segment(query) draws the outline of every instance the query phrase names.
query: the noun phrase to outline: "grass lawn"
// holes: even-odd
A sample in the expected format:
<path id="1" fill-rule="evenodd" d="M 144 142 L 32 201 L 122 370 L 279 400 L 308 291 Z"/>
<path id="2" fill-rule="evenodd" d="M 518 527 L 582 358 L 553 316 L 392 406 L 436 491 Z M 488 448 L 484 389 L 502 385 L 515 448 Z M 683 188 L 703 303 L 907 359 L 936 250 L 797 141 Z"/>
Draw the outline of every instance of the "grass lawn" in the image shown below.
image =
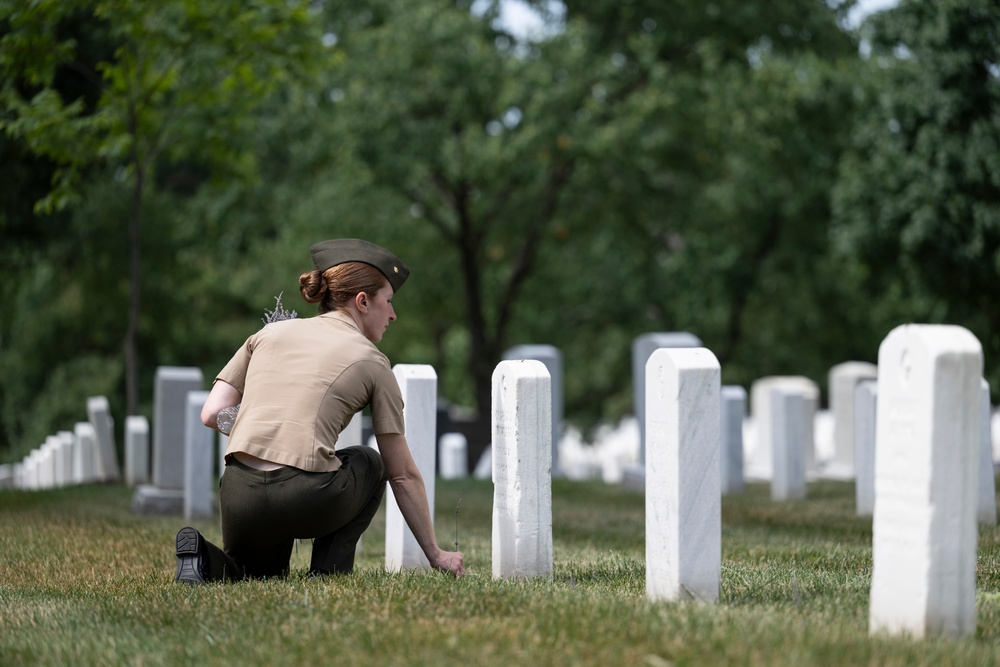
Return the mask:
<path id="1" fill-rule="evenodd" d="M 766 485 L 749 485 L 745 495 L 723 498 L 721 597 L 717 604 L 648 602 L 645 597 L 644 496 L 601 483 L 558 480 L 553 483 L 554 575 L 551 580 L 494 581 L 491 576 L 491 482 L 438 480 L 436 527 L 442 547 L 459 540 L 470 574 L 459 581 L 434 572 L 388 574 L 383 571 L 384 521 L 381 511 L 364 539 L 355 575 L 319 581 L 305 578 L 311 544 L 299 544 L 288 579 L 192 587 L 174 584 L 173 540 L 184 519 L 131 515 L 131 489 L 116 485 L 77 487 L 42 492 L 0 491 L 0 665 L 366 665 L 711 665 L 1000 665 L 1000 529 L 980 527 L 976 634 L 960 640 L 869 637 L 867 628 L 871 562 L 871 521 L 854 516 L 854 485 L 836 482 L 811 482 L 805 502 L 773 503 Z M 194 523 L 213 542 L 222 539 L 217 520 Z"/>

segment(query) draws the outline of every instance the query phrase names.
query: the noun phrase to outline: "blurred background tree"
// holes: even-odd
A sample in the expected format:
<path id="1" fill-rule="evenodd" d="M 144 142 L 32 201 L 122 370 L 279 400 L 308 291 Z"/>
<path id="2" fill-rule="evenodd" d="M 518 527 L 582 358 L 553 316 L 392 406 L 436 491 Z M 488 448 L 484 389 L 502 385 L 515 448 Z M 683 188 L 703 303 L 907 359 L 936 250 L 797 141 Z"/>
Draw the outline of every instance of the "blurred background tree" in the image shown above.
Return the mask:
<path id="1" fill-rule="evenodd" d="M 895 324 L 920 319 L 964 324 L 989 339 L 982 289 L 996 268 L 989 233 L 995 202 L 996 82 L 996 13 L 983 2 L 906 2 L 855 30 L 845 22 L 852 3 L 612 0 L 561 5 L 545 32 L 530 40 L 505 29 L 497 1 L 355 0 L 335 3 L 233 3 L 225 21 L 175 29 L 189 36 L 176 77 L 146 127 L 173 131 L 142 191 L 144 308 L 137 327 L 138 385 L 149 388 L 157 365 L 197 365 L 211 378 L 283 293 L 285 305 L 311 315 L 296 295 L 298 274 L 310 268 L 307 245 L 324 238 L 356 235 L 391 247 L 414 271 L 396 303 L 400 318 L 380 346 L 394 363 L 432 363 L 442 397 L 479 418 L 479 438 L 488 437 L 490 377 L 504 350 L 519 343 L 551 343 L 565 354 L 567 419 L 585 430 L 631 413 L 630 343 L 647 331 L 691 331 L 720 357 L 724 382 L 745 385 L 766 374 L 803 374 L 825 386 L 828 367 L 849 359 L 875 361 L 880 340 Z M 3 50 L 3 230 L 0 341 L 1 445 L 15 458 L 34 446 L 90 394 L 127 395 L 120 344 L 129 291 L 125 226 L 136 184 L 124 134 L 114 160 L 91 160 L 90 146 L 112 136 L 98 125 L 102 99 L 71 63 L 124 65 L 122 28 L 100 3 L 79 1 L 50 22 L 20 20 L 8 2 L 0 22 Z M 983 178 L 960 187 L 969 204 L 946 219 L 963 231 L 941 247 L 916 242 L 937 210 L 918 215 L 912 195 L 896 197 L 909 169 L 931 169 L 939 152 L 903 150 L 901 104 L 941 105 L 969 121 L 955 126 L 953 155 L 978 155 L 967 171 Z M 953 56 L 943 55 L 926 34 L 945 12 L 980 17 L 987 27 L 948 29 Z M 55 50 L 48 79 L 12 56 L 27 47 Z M 204 90 L 224 72 L 255 82 L 246 91 Z M 41 117 L 63 156 L 34 141 L 26 123 Z M 938 289 L 963 266 L 977 272 L 964 291 Z M 69 163 L 75 170 L 69 199 L 48 181 Z M 59 99 L 40 110 L 23 106 L 37 90 L 53 90 Z M 146 26 L 157 14 L 125 1 L 127 20 Z M 946 209 L 949 189 L 926 190 L 924 201 Z M 959 86 L 948 72 L 962 65 L 979 77 Z M 164 7 L 201 17 L 196 3 L 174 2 Z M 938 76 L 915 64 L 923 57 L 941 59 Z M 932 259 L 941 278 L 920 274 Z M 257 27 L 248 44 L 241 21 Z M 964 210 L 983 222 L 963 226 Z M 862 37 L 872 55 L 858 54 Z M 901 131 L 885 130 L 894 117 Z"/>
<path id="2" fill-rule="evenodd" d="M 983 343 L 987 377 L 995 392 L 1000 383 L 1000 367 L 990 362 L 1000 354 L 1000 71 L 1000 4 L 987 0 L 943 0 L 939 2 L 902 2 L 895 10 L 873 16 L 863 32 L 871 52 L 858 87 L 864 109 L 852 130 L 852 148 L 843 158 L 840 177 L 834 189 L 836 232 L 844 253 L 861 261 L 866 278 L 858 295 L 876 307 L 887 300 L 909 305 L 900 315 L 914 321 L 963 324 Z"/>
<path id="3" fill-rule="evenodd" d="M 139 413 L 140 367 L 151 370 L 139 357 L 140 336 L 152 341 L 144 359 L 163 358 L 153 352 L 164 331 L 156 325 L 162 313 L 148 313 L 143 327 L 140 297 L 142 282 L 182 280 L 183 247 L 162 243 L 181 235 L 195 241 L 203 230 L 187 228 L 179 214 L 185 198 L 205 182 L 249 180 L 256 175 L 256 157 L 247 138 L 253 131 L 254 108 L 277 93 L 293 76 L 303 80 L 324 53 L 307 9 L 280 2 L 220 2 L 211 4 L 182 0 L 155 4 L 112 0 L 27 3 L 14 0 L 0 4 L 1 127 L 5 134 L 5 150 L 31 157 L 28 169 L 19 174 L 40 198 L 32 202 L 13 193 L 3 220 L 15 238 L 33 237 L 34 216 L 65 212 L 39 265 L 25 258 L 25 243 L 7 250 L 12 255 L 11 297 L 24 302 L 46 297 L 57 312 L 10 319 L 4 366 L 19 371 L 2 393 L 8 433 L 33 433 L 33 425 L 63 402 L 52 378 L 61 377 L 59 362 L 91 368 L 102 355 L 112 364 L 96 375 L 105 382 L 90 389 L 121 395 L 110 382 L 123 369 L 125 414 Z M 172 254 L 172 266 L 141 265 L 144 244 Z M 124 318 L 91 315 L 116 305 L 116 296 L 125 296 Z M 120 354 L 109 350 L 108 331 L 119 331 Z M 101 348 L 101 356 L 80 347 L 77 326 L 91 347 Z M 140 229 L 153 227 L 149 244 L 140 242 Z M 39 342 L 58 337 L 56 352 Z M 120 283 L 119 266 L 128 266 L 127 282 Z M 69 316 L 78 325 L 61 327 L 59 321 Z M 25 403 L 37 402 L 38 410 L 24 411 Z M 50 187 L 38 190 L 42 178 L 49 178 Z M 93 290 L 80 277 L 95 277 Z M 123 294 L 106 293 L 116 286 Z"/>

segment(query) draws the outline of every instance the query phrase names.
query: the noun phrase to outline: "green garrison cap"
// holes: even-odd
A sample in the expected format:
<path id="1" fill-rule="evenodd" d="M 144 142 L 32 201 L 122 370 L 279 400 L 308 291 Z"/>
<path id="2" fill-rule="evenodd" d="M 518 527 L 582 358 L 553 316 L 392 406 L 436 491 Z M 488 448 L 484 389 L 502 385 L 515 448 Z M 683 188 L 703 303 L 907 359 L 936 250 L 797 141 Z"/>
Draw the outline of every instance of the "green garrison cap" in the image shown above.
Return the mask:
<path id="1" fill-rule="evenodd" d="M 362 262 L 374 266 L 384 274 L 395 292 L 399 290 L 408 277 L 410 272 L 407 266 L 393 253 L 373 243 L 360 239 L 334 239 L 316 243 L 310 247 L 310 254 L 317 269 L 322 272 L 334 266 L 349 262 Z"/>

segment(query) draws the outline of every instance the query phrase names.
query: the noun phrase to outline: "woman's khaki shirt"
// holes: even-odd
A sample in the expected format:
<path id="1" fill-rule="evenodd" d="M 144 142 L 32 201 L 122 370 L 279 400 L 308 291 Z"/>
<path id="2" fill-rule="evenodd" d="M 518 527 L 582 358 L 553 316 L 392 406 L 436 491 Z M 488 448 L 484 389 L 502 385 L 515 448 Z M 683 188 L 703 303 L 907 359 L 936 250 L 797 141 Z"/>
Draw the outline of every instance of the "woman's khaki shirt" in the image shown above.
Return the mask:
<path id="1" fill-rule="evenodd" d="M 269 324 L 247 340 L 215 379 L 227 382 L 242 393 L 241 406 L 229 438 L 226 457 L 236 452 L 245 452 L 265 460 L 313 472 L 331 472 L 341 467 L 335 448 L 339 435 L 357 412 L 370 405 L 373 434 L 404 433 L 402 396 L 388 359 L 360 331 L 349 314 L 336 311 L 310 318 L 294 318 Z"/>

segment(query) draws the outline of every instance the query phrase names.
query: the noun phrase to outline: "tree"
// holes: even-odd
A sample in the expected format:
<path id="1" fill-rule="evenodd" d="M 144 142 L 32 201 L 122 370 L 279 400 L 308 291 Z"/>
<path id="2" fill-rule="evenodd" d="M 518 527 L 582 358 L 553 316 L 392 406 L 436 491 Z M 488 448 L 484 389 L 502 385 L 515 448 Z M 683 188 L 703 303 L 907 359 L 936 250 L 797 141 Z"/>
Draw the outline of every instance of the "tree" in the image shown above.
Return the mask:
<path id="1" fill-rule="evenodd" d="M 577 21 L 590 26 L 591 48 L 613 65 L 600 81 L 605 106 L 612 109 L 590 146 L 589 187 L 574 190 L 578 204 L 569 215 L 600 215 L 615 228 L 615 247 L 640 267 L 631 275 L 617 272 L 620 297 L 625 286 L 636 285 L 613 322 L 598 329 L 604 337 L 609 326 L 622 328 L 624 341 L 643 331 L 686 329 L 695 333 L 720 357 L 726 382 L 747 384 L 761 374 L 790 372 L 825 379 L 826 368 L 846 358 L 866 358 L 872 348 L 867 330 L 851 332 L 865 318 L 851 307 L 854 269 L 831 253 L 829 192 L 836 177 L 836 166 L 847 139 L 854 107 L 851 96 L 857 49 L 854 38 L 839 26 L 847 6 L 832 9 L 825 3 L 808 1 L 766 5 L 750 3 L 660 3 L 638 1 L 567 3 L 567 30 Z"/>
<path id="2" fill-rule="evenodd" d="M 457 320 L 464 321 L 468 339 L 466 366 L 478 414 L 489 415 L 491 373 L 500 357 L 527 277 L 535 270 L 539 249 L 558 216 L 563 191 L 573 172 L 577 148 L 574 139 L 581 126 L 575 115 L 593 77 L 578 69 L 586 59 L 572 40 L 538 47 L 549 55 L 515 56 L 513 42 L 476 17 L 462 3 L 397 2 L 390 7 L 374 4 L 359 11 L 333 10 L 334 29 L 347 64 L 336 73 L 337 118 L 328 142 L 337 147 L 340 164 L 361 166 L 380 189 L 393 195 L 412 220 L 396 233 L 401 237 L 431 239 L 412 229 L 418 226 L 432 233 L 439 287 L 430 289 L 435 305 L 423 311 L 441 346 Z M 556 56 L 562 47 L 569 51 L 565 59 Z M 449 278 L 440 265 L 455 269 Z"/>
<path id="3" fill-rule="evenodd" d="M 240 142 L 252 131 L 251 110 L 280 90 L 284 81 L 320 66 L 325 56 L 307 6 L 281 1 L 199 3 L 195 0 L 177 0 L 151 4 L 126 0 L 77 0 L 29 5 L 15 1 L 4 2 L 0 65 L 3 74 L 1 130 L 57 166 L 51 191 L 36 205 L 39 212 L 53 212 L 79 203 L 85 185 L 81 177 L 87 168 L 101 166 L 127 189 L 130 280 L 128 314 L 124 340 L 127 414 L 135 414 L 139 403 L 137 342 L 140 317 L 141 232 L 144 202 L 159 162 L 196 162 L 215 178 L 254 176 L 254 157 Z M 80 56 L 80 24 L 89 27 L 112 52 L 94 63 Z M 79 72 L 90 88 L 78 97 L 63 97 L 55 82 L 67 70 Z"/>
<path id="4" fill-rule="evenodd" d="M 822 3 L 803 0 L 774 9 L 732 1 L 713 14 L 700 3 L 571 3 L 564 29 L 536 43 L 521 44 L 468 13 L 467 3 L 363 3 L 331 9 L 330 20 L 346 65 L 330 83 L 337 110 L 326 142 L 335 147 L 339 179 L 355 179 L 369 199 L 341 222 L 347 228 L 373 213 L 373 192 L 380 193 L 379 212 L 394 206 L 397 220 L 376 229 L 416 250 L 422 271 L 441 278 L 436 285 L 421 285 L 422 314 L 438 341 L 435 365 L 462 350 L 478 414 L 488 415 L 491 372 L 506 346 L 518 340 L 554 341 L 585 358 L 611 364 L 575 386 L 567 396 L 580 411 L 625 406 L 628 340 L 648 329 L 691 327 L 732 361 L 744 356 L 743 323 L 752 304 L 775 307 L 756 297 L 769 275 L 793 267 L 797 276 L 782 287 L 793 294 L 827 251 L 828 192 L 849 118 L 835 114 L 845 89 L 835 72 L 837 58 L 855 57 L 855 42 L 836 24 L 839 14 Z M 455 344 L 455 322 L 463 322 L 467 344 Z M 600 339 L 625 343 L 612 358 Z"/>
<path id="5" fill-rule="evenodd" d="M 631 412 L 629 343 L 639 333 L 656 330 L 691 330 L 722 358 L 725 381 L 746 383 L 763 372 L 804 372 L 820 380 L 828 366 L 871 346 L 847 332 L 870 316 L 845 306 L 862 272 L 856 260 L 830 255 L 828 194 L 851 121 L 856 43 L 836 25 L 839 13 L 822 1 L 798 0 L 775 7 L 735 2 L 598 2 L 569 4 L 564 25 L 536 42 L 521 42 L 490 24 L 495 5 L 451 0 L 351 0 L 317 5 L 302 30 L 319 54 L 315 78 L 297 77 L 265 99 L 249 94 L 244 110 L 223 104 L 224 89 L 198 99 L 190 81 L 206 83 L 227 50 L 207 38 L 187 47 L 176 62 L 205 70 L 195 77 L 171 76 L 157 116 L 176 138 L 155 152 L 142 194 L 143 298 L 158 305 L 139 318 L 139 359 L 202 365 L 208 375 L 220 367 L 282 291 L 291 307 L 298 273 L 309 268 L 307 243 L 336 236 L 363 236 L 397 251 L 415 271 L 397 302 L 400 318 L 381 346 L 396 363 L 433 363 L 444 397 L 476 409 L 484 430 L 489 424 L 491 373 L 506 347 L 523 342 L 557 344 L 566 355 L 566 416 L 584 427 Z M 74 85 L 89 93 L 72 114 L 71 74 L 119 64 L 118 18 L 96 14 L 78 0 L 79 13 L 39 4 L 62 18 L 43 30 L 41 18 L 9 24 L 17 75 L 2 117 L 19 175 L 78 174 L 80 202 L 54 194 L 50 203 L 68 206 L 36 227 L 14 207 L 25 285 L 0 288 L 4 305 L 16 303 L 15 314 L 2 322 L 0 390 L 20 391 L 17 401 L 3 401 L 5 412 L 17 411 L 29 391 L 85 372 L 107 384 L 114 373 L 102 340 L 101 361 L 40 377 L 29 362 L 50 344 L 69 358 L 71 342 L 49 335 L 51 327 L 21 325 L 33 307 L 78 332 L 71 314 L 99 309 L 101 329 L 112 328 L 106 312 L 123 310 L 130 294 L 127 277 L 106 278 L 129 247 L 113 222 L 130 219 L 132 198 L 111 198 L 116 189 L 134 195 L 136 181 L 127 148 L 140 139 L 105 129 L 111 86 L 75 74 Z M 51 89 L 59 93 L 50 109 L 29 63 L 42 63 L 26 48 L 43 38 L 89 66 L 54 66 Z M 41 123 L 64 114 L 80 154 L 97 157 L 89 173 L 59 157 L 53 128 Z M 81 299 L 49 300 L 68 264 Z M 32 375 L 24 389 L 3 381 L 9 367 Z M 50 161 L 38 157 L 45 138 L 54 146 Z M 75 259 L 72 245 L 89 255 Z"/>
<path id="6" fill-rule="evenodd" d="M 844 250 L 862 260 L 869 274 L 868 289 L 875 295 L 890 294 L 908 320 L 965 324 L 981 339 L 987 359 L 1000 352 L 1000 304 L 993 289 L 1000 264 L 1000 6 L 988 0 L 907 0 L 891 10 L 873 15 L 864 28 L 871 48 L 864 83 L 858 90 L 866 108 L 855 127 L 852 150 L 842 161 L 835 197 L 838 231 Z M 999 378 L 996 369 L 991 374 L 995 388 Z"/>

